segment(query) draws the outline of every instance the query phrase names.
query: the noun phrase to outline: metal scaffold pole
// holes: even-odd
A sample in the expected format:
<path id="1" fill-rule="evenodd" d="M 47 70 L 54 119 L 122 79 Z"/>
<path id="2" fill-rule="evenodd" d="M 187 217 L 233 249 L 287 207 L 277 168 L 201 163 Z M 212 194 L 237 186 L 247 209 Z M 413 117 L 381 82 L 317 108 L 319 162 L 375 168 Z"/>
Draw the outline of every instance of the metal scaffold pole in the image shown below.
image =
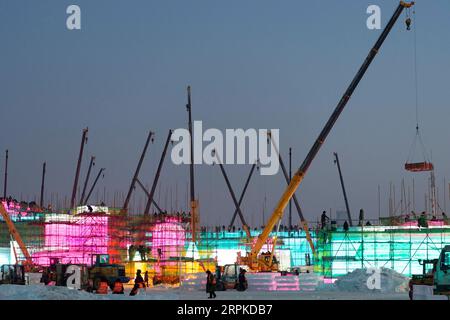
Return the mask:
<path id="1" fill-rule="evenodd" d="M 7 194 L 7 187 L 8 171 L 8 150 L 6 150 L 5 164 L 4 181 L 4 197 L 6 200 Z"/>
<path id="2" fill-rule="evenodd" d="M 41 186 L 40 199 L 40 207 L 43 208 L 44 204 L 44 192 L 45 184 L 46 166 L 46 162 L 43 163 L 42 174 Z"/>

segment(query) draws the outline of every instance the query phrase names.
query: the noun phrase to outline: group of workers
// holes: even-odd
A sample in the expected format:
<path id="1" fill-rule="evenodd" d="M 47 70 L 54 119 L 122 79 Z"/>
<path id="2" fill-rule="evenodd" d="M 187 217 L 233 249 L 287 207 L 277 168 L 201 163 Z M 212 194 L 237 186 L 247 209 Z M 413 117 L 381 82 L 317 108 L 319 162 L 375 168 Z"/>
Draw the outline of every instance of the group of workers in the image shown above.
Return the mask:
<path id="1" fill-rule="evenodd" d="M 330 218 L 326 215 L 326 211 L 323 211 L 321 217 L 321 223 L 320 225 L 322 230 L 325 229 L 326 229 L 330 222 Z M 371 226 L 372 225 L 370 221 L 366 221 L 365 223 L 364 210 L 362 209 L 360 209 L 359 216 L 359 221 L 358 226 L 363 226 L 363 225 L 367 226 Z M 345 220 L 343 225 L 343 229 L 345 232 L 349 231 L 349 224 L 347 220 Z"/>
<path id="2" fill-rule="evenodd" d="M 216 276 L 209 270 L 206 271 L 207 276 L 206 283 L 206 293 L 210 293 L 208 299 L 213 299 L 217 296 L 215 292 L 216 290 L 216 285 L 217 283 Z M 240 269 L 237 281 L 236 288 L 237 291 L 244 291 L 248 288 L 248 284 L 247 280 L 245 276 L 246 270 L 242 268 L 240 268 Z"/>
<path id="3" fill-rule="evenodd" d="M 436 216 L 432 216 L 429 220 L 427 214 L 424 210 L 419 216 L 413 210 L 410 214 L 406 214 L 404 217 L 404 222 L 417 221 L 419 227 L 428 227 L 428 221 L 440 221 Z M 326 211 L 323 211 L 321 217 L 321 229 L 326 229 L 330 222 L 330 218 L 326 215 Z M 371 226 L 370 220 L 364 224 L 365 219 L 364 216 L 364 210 L 360 208 L 359 218 L 359 222 L 358 226 Z M 343 225 L 343 229 L 346 233 L 349 229 L 349 225 L 346 220 Z M 446 212 L 441 212 L 443 222 L 444 221 L 449 221 L 445 213 Z"/>
<path id="4" fill-rule="evenodd" d="M 134 280 L 134 286 L 130 292 L 130 296 L 134 296 L 138 293 L 140 289 L 144 289 L 149 286 L 149 278 L 148 271 L 145 271 L 143 278 L 142 272 L 139 268 L 136 273 L 136 276 Z M 99 283 L 98 287 L 96 291 L 97 294 L 108 294 L 108 282 L 106 278 L 102 278 Z M 124 294 L 124 288 L 123 284 L 120 279 L 116 279 L 113 285 L 112 294 Z"/>
<path id="5" fill-rule="evenodd" d="M 159 212 L 157 212 L 153 213 L 153 219 L 156 220 L 162 220 L 166 218 L 175 218 L 181 222 L 189 222 L 191 218 L 191 216 L 190 212 L 181 211 L 171 212 L 167 212 L 166 210 Z"/>
<path id="6" fill-rule="evenodd" d="M 232 226 L 227 227 L 224 225 L 221 226 L 205 227 L 200 228 L 202 232 L 212 232 L 216 233 L 227 232 L 244 232 L 244 230 L 240 227 Z M 289 231 L 298 232 L 304 229 L 301 226 L 297 225 L 293 225 L 291 226 L 280 224 L 279 231 L 282 231 L 287 232 Z M 259 227 L 261 230 L 265 228 L 267 226 L 263 225 Z M 253 230 L 256 231 L 258 230 L 258 227 L 254 227 Z M 273 227 L 276 228 L 278 227 Z"/>

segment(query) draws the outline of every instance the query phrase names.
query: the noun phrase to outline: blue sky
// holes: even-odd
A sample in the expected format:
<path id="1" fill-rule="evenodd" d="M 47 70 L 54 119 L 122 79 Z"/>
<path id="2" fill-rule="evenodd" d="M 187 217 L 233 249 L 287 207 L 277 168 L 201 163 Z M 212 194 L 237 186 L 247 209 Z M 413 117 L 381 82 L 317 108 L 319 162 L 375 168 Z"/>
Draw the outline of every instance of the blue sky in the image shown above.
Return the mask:
<path id="1" fill-rule="evenodd" d="M 299 166 L 317 135 L 381 31 L 366 29 L 367 7 L 374 3 L 381 7 L 383 27 L 397 6 L 398 1 L 324 1 L 210 1 L 202 0 L 180 1 L 17 1 L 0 2 L 0 36 L 1 40 L 0 105 L 2 123 L 0 127 L 0 150 L 10 149 L 9 193 L 16 197 L 31 200 L 39 194 L 42 161 L 47 161 L 47 198 L 70 196 L 82 127 L 90 129 L 81 178 L 83 182 L 90 155 L 97 156 L 97 168 L 106 167 L 106 174 L 99 184 L 99 197 L 106 193 L 111 203 L 114 195 L 127 190 L 148 130 L 156 131 L 155 143 L 151 145 L 140 179 L 151 183 L 168 129 L 187 126 L 185 87 L 190 83 L 193 94 L 193 117 L 211 128 L 280 128 L 280 150 L 287 156 L 288 147 L 293 147 L 293 168 Z M 348 105 L 310 169 L 298 193 L 305 216 L 314 222 L 323 210 L 344 209 L 344 203 L 332 152 L 339 152 L 353 216 L 363 207 L 368 217 L 378 217 L 377 187 L 382 186 L 381 215 L 387 215 L 389 183 L 396 183 L 396 198 L 399 203 L 401 179 L 410 187 L 414 177 L 416 193 L 416 210 L 423 210 L 424 194 L 427 189 L 427 174 L 409 174 L 402 169 L 415 134 L 414 31 L 406 31 L 402 15 Z M 416 7 L 419 114 L 422 136 L 435 164 L 441 205 L 444 209 L 444 180 L 450 176 L 450 153 L 447 147 L 450 110 L 448 104 L 450 57 L 450 2 L 443 0 L 419 1 Z M 202 223 L 211 224 L 227 224 L 235 210 L 218 167 L 196 166 L 196 178 Z M 254 176 L 242 209 L 250 224 L 261 224 L 264 196 L 267 200 L 266 218 L 283 191 L 284 181 L 280 175 L 270 177 Z M 186 166 L 176 167 L 167 160 L 157 201 L 165 207 L 185 207 L 188 170 Z M 82 12 L 82 31 L 66 30 L 66 7 L 71 4 L 80 5 Z M 225 166 L 235 190 L 239 194 L 250 166 Z M 145 199 L 139 190 L 133 202 L 136 206 Z"/>

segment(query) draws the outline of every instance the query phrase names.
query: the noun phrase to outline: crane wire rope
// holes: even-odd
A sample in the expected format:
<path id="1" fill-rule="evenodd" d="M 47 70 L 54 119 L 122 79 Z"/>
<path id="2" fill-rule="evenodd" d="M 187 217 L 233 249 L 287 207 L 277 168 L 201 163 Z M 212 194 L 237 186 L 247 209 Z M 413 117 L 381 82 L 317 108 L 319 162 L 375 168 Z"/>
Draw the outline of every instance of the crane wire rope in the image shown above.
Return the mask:
<path id="1" fill-rule="evenodd" d="M 408 155 L 407 162 L 409 162 L 414 154 L 414 150 L 416 149 L 417 141 L 419 141 L 422 153 L 423 158 L 425 162 L 431 162 L 426 151 L 425 144 L 424 144 L 420 133 L 419 120 L 419 102 L 418 91 L 419 87 L 418 82 L 418 74 L 417 51 L 417 22 L 416 13 L 413 8 L 412 14 L 414 19 L 413 34 L 413 63 L 414 75 L 415 107 L 416 133 Z M 406 12 L 406 16 L 407 20 L 411 18 L 410 8 L 407 8 Z"/>

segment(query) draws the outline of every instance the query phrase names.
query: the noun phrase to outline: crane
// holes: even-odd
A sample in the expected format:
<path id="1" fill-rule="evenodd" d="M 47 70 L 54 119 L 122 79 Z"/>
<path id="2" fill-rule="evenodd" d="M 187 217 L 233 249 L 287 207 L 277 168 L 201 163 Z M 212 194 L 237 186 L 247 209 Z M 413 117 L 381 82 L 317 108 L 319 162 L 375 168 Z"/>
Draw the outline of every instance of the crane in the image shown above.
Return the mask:
<path id="1" fill-rule="evenodd" d="M 312 252 L 315 254 L 315 248 L 310 234 L 308 225 L 306 220 L 303 215 L 299 202 L 295 194 L 295 192 L 292 197 L 294 201 L 299 217 L 301 221 L 302 227 L 305 233 L 306 238 L 310 246 Z M 289 176 L 285 165 L 280 152 L 270 132 L 268 134 L 268 138 L 269 138 L 275 150 L 275 151 L 277 155 L 278 153 L 280 166 L 282 169 L 285 179 L 288 186 L 291 179 Z"/>
<path id="2" fill-rule="evenodd" d="M 318 153 L 326 138 L 330 132 L 352 95 L 373 60 L 404 9 L 412 7 L 415 2 L 409 2 L 401 1 L 386 26 L 367 56 L 365 60 L 341 98 L 307 155 L 303 162 L 292 178 L 289 184 L 281 196 L 273 212 L 261 234 L 257 238 L 250 251 L 245 257 L 238 256 L 238 263 L 245 264 L 252 270 L 257 271 L 270 271 L 274 269 L 267 265 L 267 257 L 258 255 L 260 251 L 267 240 L 276 224 L 281 220 L 284 210 L 306 174 L 312 162 Z"/>
<path id="3" fill-rule="evenodd" d="M 194 169 L 193 139 L 192 116 L 191 91 L 191 87 L 189 85 L 187 88 L 187 100 L 186 109 L 188 113 L 188 128 L 190 136 L 190 169 L 189 173 L 190 181 L 190 193 L 191 215 L 191 222 L 192 242 L 195 244 L 197 241 L 197 232 L 199 223 L 198 208 L 198 201 L 195 197 Z"/>
<path id="4" fill-rule="evenodd" d="M 9 215 L 7 211 L 3 202 L 0 202 L 0 213 L 7 225 L 10 234 L 12 238 L 13 239 L 17 242 L 25 258 L 25 265 L 30 266 L 30 267 L 33 265 L 32 258 L 21 237 L 19 233 Z M 16 257 L 16 263 L 18 262 Z M 13 248 L 15 252 L 15 248 L 13 247 Z"/>
<path id="5" fill-rule="evenodd" d="M 154 195 L 160 175 L 164 161 L 171 138 L 172 134 L 172 130 L 169 130 L 169 131 L 160 160 L 158 166 L 153 182 L 151 190 L 150 189 L 148 200 L 145 208 L 144 215 L 148 216 L 150 209 L 151 205 L 153 202 Z"/>
<path id="6" fill-rule="evenodd" d="M 79 154 L 76 170 L 71 199 L 70 207 L 72 210 L 75 206 L 75 203 L 77 190 L 81 164 L 83 157 L 84 147 L 87 142 L 87 140 L 88 128 L 84 128 L 82 133 L 82 137 Z"/>
<path id="7" fill-rule="evenodd" d="M 125 200 L 121 212 L 123 214 L 127 214 L 128 210 L 128 206 L 133 192 L 135 188 L 136 182 L 141 188 L 149 199 L 150 197 L 150 193 L 139 179 L 139 175 L 149 144 L 154 141 L 154 132 L 149 131 L 145 145 L 142 152 L 136 169 L 134 174 Z M 152 203 L 161 214 L 163 211 L 159 206 L 153 198 Z"/>
<path id="8" fill-rule="evenodd" d="M 91 171 L 93 166 L 95 166 L 95 156 L 91 156 L 90 162 L 87 173 L 83 188 L 82 194 L 81 197 L 79 204 L 81 206 L 84 202 L 84 200 L 88 183 L 89 181 Z"/>
<path id="9" fill-rule="evenodd" d="M 83 205 L 87 205 L 87 204 L 92 193 L 100 177 L 105 170 L 105 168 L 101 168 L 98 173 L 94 181 L 94 182 L 91 187 L 85 200 L 84 201 Z"/>

